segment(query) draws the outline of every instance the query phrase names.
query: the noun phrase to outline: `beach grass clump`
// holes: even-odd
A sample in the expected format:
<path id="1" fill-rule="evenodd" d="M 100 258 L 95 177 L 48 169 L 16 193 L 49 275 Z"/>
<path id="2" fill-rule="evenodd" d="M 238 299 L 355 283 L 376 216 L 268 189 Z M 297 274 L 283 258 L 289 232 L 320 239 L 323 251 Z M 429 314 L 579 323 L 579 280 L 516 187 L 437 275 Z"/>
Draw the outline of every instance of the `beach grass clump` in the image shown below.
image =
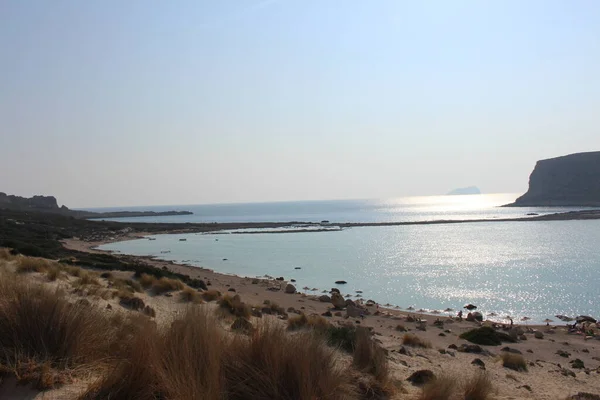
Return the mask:
<path id="1" fill-rule="evenodd" d="M 330 324 L 326 319 L 321 316 L 317 315 L 311 315 L 307 316 L 303 313 L 289 318 L 287 324 L 287 330 L 297 330 L 306 328 L 321 331 L 325 331 L 329 328 Z"/>
<path id="2" fill-rule="evenodd" d="M 482 372 L 475 374 L 469 379 L 465 382 L 464 387 L 464 400 L 487 400 L 491 397 L 493 390 L 492 384 L 489 377 L 486 373 Z"/>
<path id="3" fill-rule="evenodd" d="M 81 267 L 69 265 L 65 265 L 63 269 L 64 269 L 67 274 L 74 277 L 80 277 L 87 272 L 81 268 Z"/>
<path id="4" fill-rule="evenodd" d="M 200 293 L 196 290 L 189 287 L 185 287 L 180 293 L 180 301 L 183 302 L 190 303 L 199 304 L 203 303 L 202 297 Z"/>
<path id="5" fill-rule="evenodd" d="M 183 290 L 185 286 L 183 282 L 177 279 L 173 279 L 165 277 L 161 277 L 161 278 L 155 281 L 152 285 L 151 289 L 154 294 L 158 295 L 173 291 Z"/>
<path id="6" fill-rule="evenodd" d="M 280 315 L 285 315 L 286 313 L 285 308 L 282 307 L 277 303 L 273 301 L 272 301 L 270 302 L 269 302 L 268 306 L 273 314 Z"/>
<path id="7" fill-rule="evenodd" d="M 356 331 L 355 341 L 353 355 L 353 365 L 360 371 L 373 375 L 378 382 L 387 382 L 389 378 L 389 367 L 386 352 L 381 346 L 374 341 L 371 334 L 368 329 L 359 327 Z"/>
<path id="8" fill-rule="evenodd" d="M 207 290 L 209 291 L 204 291 L 201 293 L 202 299 L 208 302 L 209 302 L 217 300 L 221 297 L 221 293 L 219 291 L 215 290 Z"/>
<path id="9" fill-rule="evenodd" d="M 496 331 L 493 327 L 485 326 L 480 328 L 476 328 L 463 333 L 459 337 L 473 343 L 483 345 L 500 345 L 504 342 L 515 342 L 515 340 L 505 333 Z"/>
<path id="10" fill-rule="evenodd" d="M 310 331 L 287 334 L 283 328 L 275 324 L 263 324 L 251 334 L 249 340 L 242 337 L 235 337 L 228 352 L 226 363 L 227 398 L 239 400 L 255 398 L 290 399 L 327 399 L 336 400 L 357 398 L 356 390 L 352 386 L 351 375 L 339 364 L 335 350 L 327 347 L 320 335 Z"/>
<path id="11" fill-rule="evenodd" d="M 415 347 L 427 348 L 431 348 L 431 343 L 428 341 L 414 334 L 410 333 L 407 333 L 403 335 L 402 340 L 402 344 L 405 345 Z"/>
<path id="12" fill-rule="evenodd" d="M 55 281 L 60 278 L 63 274 L 61 269 L 59 265 L 57 264 L 58 265 L 54 265 L 50 266 L 46 272 L 46 278 L 51 282 Z"/>
<path id="13" fill-rule="evenodd" d="M 457 381 L 452 377 L 445 375 L 441 375 L 443 376 L 436 377 L 429 382 L 424 385 L 420 394 L 418 398 L 420 400 L 448 400 L 452 398 L 457 386 Z"/>
<path id="14" fill-rule="evenodd" d="M 320 337 L 309 331 L 288 335 L 281 326 L 274 324 L 264 324 L 247 336 L 239 335 L 228 336 L 213 318 L 200 308 L 190 308 L 183 316 L 164 329 L 150 324 L 144 331 L 144 335 L 135 335 L 124 360 L 93 386 L 81 398 L 85 400 L 114 399 L 131 399 L 148 400 L 157 398 L 191 400 L 200 398 L 237 400 L 250 399 L 357 399 L 351 375 L 339 365 L 335 350 L 328 348 Z"/>
<path id="15" fill-rule="evenodd" d="M 80 275 L 78 280 L 75 282 L 74 286 L 77 287 L 85 286 L 90 285 L 98 286 L 100 284 L 97 277 L 94 273 L 87 271 L 83 271 Z"/>
<path id="16" fill-rule="evenodd" d="M 35 272 L 42 273 L 46 273 L 51 266 L 51 261 L 41 258 L 21 256 L 17 258 L 16 267 L 16 271 L 20 273 L 31 273 Z"/>
<path id="17" fill-rule="evenodd" d="M 508 352 L 502 352 L 501 359 L 503 367 L 511 369 L 517 371 L 527 371 L 528 369 L 526 361 L 522 355 Z"/>
<path id="18" fill-rule="evenodd" d="M 4 373 L 13 374 L 19 383 L 32 384 L 39 389 L 46 389 L 64 383 L 74 369 L 79 370 L 100 364 L 110 356 L 114 332 L 103 313 L 98 309 L 81 304 L 71 304 L 61 291 L 50 290 L 42 286 L 31 283 L 18 276 L 4 273 L 0 278 L 0 350 L 0 365 Z"/>
<path id="19" fill-rule="evenodd" d="M 219 308 L 217 311 L 223 314 L 231 315 L 236 317 L 240 317 L 248 319 L 251 315 L 251 310 L 249 306 L 241 301 L 240 295 L 236 295 L 232 297 L 228 295 L 224 295 L 218 302 Z"/>
<path id="20" fill-rule="evenodd" d="M 143 288 L 145 289 L 149 289 L 157 280 L 155 276 L 144 273 L 142 273 L 138 279 L 138 281 Z"/>

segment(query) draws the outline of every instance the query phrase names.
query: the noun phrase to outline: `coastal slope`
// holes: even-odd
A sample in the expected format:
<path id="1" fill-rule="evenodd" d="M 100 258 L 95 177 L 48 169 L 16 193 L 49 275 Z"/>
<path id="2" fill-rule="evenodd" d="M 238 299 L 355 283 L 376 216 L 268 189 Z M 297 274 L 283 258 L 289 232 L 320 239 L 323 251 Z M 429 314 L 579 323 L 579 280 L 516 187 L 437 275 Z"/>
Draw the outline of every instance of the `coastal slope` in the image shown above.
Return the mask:
<path id="1" fill-rule="evenodd" d="M 122 211 L 100 212 L 95 212 L 83 210 L 73 210 L 63 205 L 59 207 L 57 200 L 54 196 L 49 196 L 37 195 L 29 198 L 13 195 L 8 195 L 0 191 L 0 209 L 14 210 L 19 211 L 27 211 L 58 214 L 78 218 L 89 218 L 100 219 L 104 218 L 143 217 L 171 216 L 178 215 L 190 215 L 194 213 L 187 211 L 177 211 L 173 210 L 160 212 L 148 211 Z"/>
<path id="2" fill-rule="evenodd" d="M 523 207 L 546 206 L 600 206 L 600 151 L 593 152 L 577 153 L 538 161 L 530 177 L 528 191 L 509 206 Z"/>

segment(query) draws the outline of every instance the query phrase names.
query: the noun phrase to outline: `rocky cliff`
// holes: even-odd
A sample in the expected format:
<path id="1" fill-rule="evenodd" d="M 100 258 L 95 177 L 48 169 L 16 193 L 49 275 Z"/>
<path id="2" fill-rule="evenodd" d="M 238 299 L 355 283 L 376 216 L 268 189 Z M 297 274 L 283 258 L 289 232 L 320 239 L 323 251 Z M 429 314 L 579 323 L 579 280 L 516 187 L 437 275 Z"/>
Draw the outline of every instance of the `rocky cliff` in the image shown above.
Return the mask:
<path id="1" fill-rule="evenodd" d="M 34 210 L 55 211 L 59 212 L 60 209 L 54 196 L 35 196 L 28 198 L 12 195 L 7 195 L 6 193 L 0 192 L 0 207 L 4 208 L 24 210 L 30 209 Z"/>
<path id="2" fill-rule="evenodd" d="M 56 198 L 52 196 L 34 196 L 30 198 L 12 195 L 8 195 L 0 191 L 0 209 L 4 209 L 22 211 L 31 211 L 52 213 L 81 218 L 103 218 L 144 217 L 148 216 L 153 217 L 161 216 L 190 215 L 194 213 L 187 211 L 166 211 L 162 212 L 144 211 L 95 212 L 78 210 L 71 210 L 64 205 L 59 208 Z"/>
<path id="3" fill-rule="evenodd" d="M 526 193 L 508 206 L 600 206 L 600 152 L 593 152 L 579 153 L 538 161 L 529 179 L 529 189 Z"/>

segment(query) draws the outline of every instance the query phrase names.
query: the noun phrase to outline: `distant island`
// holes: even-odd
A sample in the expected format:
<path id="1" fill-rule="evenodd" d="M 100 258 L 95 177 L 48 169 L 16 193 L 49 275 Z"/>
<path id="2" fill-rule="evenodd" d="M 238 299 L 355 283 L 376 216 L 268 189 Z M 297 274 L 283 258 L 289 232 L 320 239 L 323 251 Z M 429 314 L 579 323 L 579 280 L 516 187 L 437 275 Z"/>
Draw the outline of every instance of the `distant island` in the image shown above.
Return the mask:
<path id="1" fill-rule="evenodd" d="M 537 162 L 534 169 L 529 178 L 529 190 L 513 203 L 506 206 L 515 207 L 561 206 L 600 207 L 600 151 L 592 152 L 577 153 L 559 157 L 541 160 Z"/>
<path id="2" fill-rule="evenodd" d="M 470 186 L 468 187 L 455 189 L 447 193 L 447 195 L 476 195 L 481 194 L 481 193 L 480 189 L 475 186 Z"/>
<path id="3" fill-rule="evenodd" d="M 95 212 L 80 210 L 72 210 L 63 205 L 59 207 L 55 196 L 43 196 L 37 195 L 30 198 L 12 195 L 8 195 L 0 191 L 0 209 L 5 209 L 21 211 L 30 211 L 51 213 L 80 218 L 112 218 L 156 216 L 191 215 L 193 213 L 189 211 L 166 211 L 162 212 L 146 211 L 128 211 L 106 212 Z"/>

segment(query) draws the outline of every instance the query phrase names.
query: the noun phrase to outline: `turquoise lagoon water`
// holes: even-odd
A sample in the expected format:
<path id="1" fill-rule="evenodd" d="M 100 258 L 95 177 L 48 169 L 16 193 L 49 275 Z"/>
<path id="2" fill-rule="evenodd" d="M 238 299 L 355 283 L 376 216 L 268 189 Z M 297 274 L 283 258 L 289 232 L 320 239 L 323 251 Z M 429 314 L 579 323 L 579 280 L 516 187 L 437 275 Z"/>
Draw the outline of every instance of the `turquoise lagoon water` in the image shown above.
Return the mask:
<path id="1" fill-rule="evenodd" d="M 136 255 L 146 255 L 208 268 L 221 272 L 253 277 L 266 275 L 297 279 L 296 288 L 310 287 L 328 291 L 336 280 L 346 280 L 347 284 L 338 286 L 342 293 L 355 295 L 355 290 L 362 290 L 364 298 L 371 298 L 382 304 L 388 303 L 405 308 L 409 306 L 431 310 L 457 309 L 469 302 L 478 305 L 483 314 L 494 312 L 501 316 L 509 315 L 517 319 L 527 316 L 536 322 L 562 314 L 572 316 L 582 314 L 600 316 L 600 220 L 590 221 L 515 222 L 480 222 L 474 223 L 351 228 L 338 231 L 293 233 L 156 235 L 153 241 L 142 239 L 104 245 L 102 249 Z M 446 214 L 486 215 L 491 218 L 505 210 L 466 207 L 459 212 Z M 543 212 L 539 209 L 510 209 L 508 213 Z M 321 214 L 316 219 L 337 220 L 329 215 Z"/>

